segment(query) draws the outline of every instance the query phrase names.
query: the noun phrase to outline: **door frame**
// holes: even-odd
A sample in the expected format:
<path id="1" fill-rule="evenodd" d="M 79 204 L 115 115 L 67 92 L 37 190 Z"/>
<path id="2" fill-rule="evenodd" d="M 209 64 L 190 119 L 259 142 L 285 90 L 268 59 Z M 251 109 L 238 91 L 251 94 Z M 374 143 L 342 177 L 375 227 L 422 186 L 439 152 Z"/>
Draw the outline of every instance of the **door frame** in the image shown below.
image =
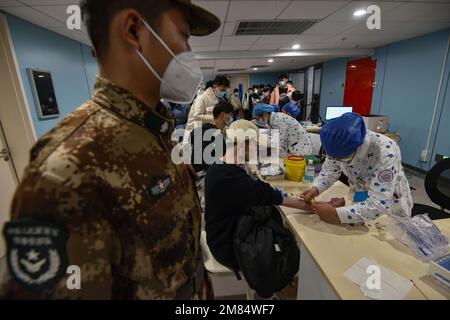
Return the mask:
<path id="1" fill-rule="evenodd" d="M 2 125 L 7 144 L 10 149 L 12 162 L 19 180 L 21 179 L 23 172 L 29 161 L 29 151 L 37 140 L 37 136 L 31 115 L 16 55 L 6 15 L 0 13 L 0 58 L 6 61 L 6 70 L 2 70 L 2 76 L 9 78 L 12 88 L 5 88 L 8 92 L 12 89 L 15 95 L 15 105 L 5 110 L 0 110 L 0 121 Z"/>
<path id="2" fill-rule="evenodd" d="M 231 78 L 236 77 L 240 77 L 247 78 L 247 87 L 245 87 L 243 88 L 244 92 L 245 93 L 250 85 L 250 76 L 249 74 L 241 73 L 236 73 L 234 74 L 229 74 L 228 76 L 230 80 L 230 86 L 231 84 Z M 230 88 L 230 90 L 234 90 L 236 88 Z"/>

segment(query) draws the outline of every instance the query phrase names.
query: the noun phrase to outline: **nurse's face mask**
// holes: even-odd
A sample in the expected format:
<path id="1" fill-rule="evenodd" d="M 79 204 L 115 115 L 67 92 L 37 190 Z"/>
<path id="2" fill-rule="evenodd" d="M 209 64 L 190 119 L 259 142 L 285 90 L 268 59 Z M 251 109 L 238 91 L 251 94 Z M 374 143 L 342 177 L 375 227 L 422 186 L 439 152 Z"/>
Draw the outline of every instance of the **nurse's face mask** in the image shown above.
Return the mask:
<path id="1" fill-rule="evenodd" d="M 191 52 L 183 52 L 176 55 L 173 52 L 155 31 L 150 26 L 144 19 L 143 21 L 144 25 L 161 44 L 172 57 L 172 58 L 162 77 L 157 72 L 139 50 L 136 50 L 138 55 L 151 72 L 158 78 L 161 83 L 160 94 L 162 99 L 179 104 L 188 104 L 192 102 L 195 96 L 197 90 L 202 80 L 202 72 L 194 54 Z"/>

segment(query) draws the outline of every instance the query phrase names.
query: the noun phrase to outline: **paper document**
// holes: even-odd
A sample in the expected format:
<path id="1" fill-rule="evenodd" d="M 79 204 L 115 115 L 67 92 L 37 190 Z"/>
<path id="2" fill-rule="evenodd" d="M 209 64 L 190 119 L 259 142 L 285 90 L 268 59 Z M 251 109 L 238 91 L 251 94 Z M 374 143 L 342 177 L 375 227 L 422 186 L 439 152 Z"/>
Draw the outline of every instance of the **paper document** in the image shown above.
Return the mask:
<path id="1" fill-rule="evenodd" d="M 413 283 L 408 279 L 398 274 L 391 270 L 380 265 L 371 257 L 363 257 L 344 273 L 345 277 L 356 284 L 359 285 L 364 295 L 372 299 L 383 300 L 402 300 L 407 296 L 413 285 Z"/>

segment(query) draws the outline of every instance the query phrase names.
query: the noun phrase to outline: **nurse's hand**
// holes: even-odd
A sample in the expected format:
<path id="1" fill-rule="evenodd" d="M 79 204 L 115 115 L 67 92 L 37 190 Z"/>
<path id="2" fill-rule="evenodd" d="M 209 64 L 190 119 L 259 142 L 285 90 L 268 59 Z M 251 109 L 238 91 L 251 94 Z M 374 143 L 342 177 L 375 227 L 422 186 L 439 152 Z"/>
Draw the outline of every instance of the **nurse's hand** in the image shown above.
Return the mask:
<path id="1" fill-rule="evenodd" d="M 336 208 L 331 205 L 327 203 L 317 202 L 313 202 L 311 206 L 314 212 L 314 213 L 318 215 L 322 221 L 332 224 L 340 224 L 341 222 L 339 216 L 338 216 Z"/>
<path id="2" fill-rule="evenodd" d="M 316 187 L 312 187 L 312 188 L 306 190 L 301 193 L 300 194 L 300 198 L 302 198 L 306 201 L 309 202 L 317 196 L 319 195 L 319 192 L 317 188 Z"/>

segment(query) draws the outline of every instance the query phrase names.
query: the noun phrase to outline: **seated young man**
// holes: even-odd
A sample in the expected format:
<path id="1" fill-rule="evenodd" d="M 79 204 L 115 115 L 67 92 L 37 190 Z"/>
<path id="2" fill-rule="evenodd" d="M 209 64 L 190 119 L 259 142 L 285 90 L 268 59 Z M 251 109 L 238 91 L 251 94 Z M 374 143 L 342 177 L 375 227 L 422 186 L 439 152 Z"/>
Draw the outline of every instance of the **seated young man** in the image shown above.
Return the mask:
<path id="1" fill-rule="evenodd" d="M 246 173 L 243 166 L 250 158 L 251 151 L 256 150 L 259 138 L 258 127 L 248 120 L 238 120 L 232 124 L 227 132 L 227 138 L 233 142 L 233 146 L 228 148 L 222 164 L 216 164 L 209 167 L 205 181 L 205 192 L 206 204 L 205 215 L 207 239 L 208 246 L 218 262 L 230 268 L 236 268 L 232 245 L 235 226 L 239 217 L 249 213 L 251 208 L 255 206 L 281 205 L 300 209 L 309 212 L 313 209 L 303 201 L 285 194 L 281 191 L 273 188 L 267 183 L 260 180 L 255 180 Z M 343 199 L 336 202 L 335 198 L 331 204 L 338 206 L 344 205 Z"/>
<path id="2" fill-rule="evenodd" d="M 199 197 L 203 212 L 205 208 L 204 187 L 204 179 L 209 165 L 220 162 L 226 151 L 226 142 L 224 136 L 224 129 L 232 123 L 234 110 L 233 106 L 226 101 L 220 100 L 214 107 L 213 111 L 214 123 L 204 123 L 201 127 L 194 129 L 191 133 L 189 138 L 191 149 L 191 162 L 195 171 L 199 179 L 196 183 L 198 197 Z"/>

